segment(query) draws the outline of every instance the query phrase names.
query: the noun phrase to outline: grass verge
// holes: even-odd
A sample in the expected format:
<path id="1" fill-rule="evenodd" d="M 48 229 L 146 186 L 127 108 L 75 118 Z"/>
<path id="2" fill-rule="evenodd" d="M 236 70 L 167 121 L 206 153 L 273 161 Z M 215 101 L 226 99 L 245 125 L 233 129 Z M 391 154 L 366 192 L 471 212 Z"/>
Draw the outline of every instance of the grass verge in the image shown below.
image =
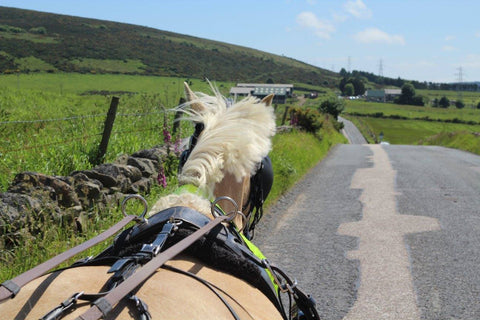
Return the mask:
<path id="1" fill-rule="evenodd" d="M 320 130 L 319 134 L 315 135 L 300 131 L 294 131 L 287 133 L 277 134 L 273 140 L 273 148 L 270 155 L 274 172 L 274 184 L 267 200 L 265 204 L 266 208 L 277 201 L 280 196 L 290 189 L 293 185 L 304 177 L 308 172 L 312 168 L 327 155 L 329 150 L 338 143 L 347 143 L 346 138 L 340 133 L 333 128 L 333 124 L 329 121 L 325 121 L 323 126 Z"/>

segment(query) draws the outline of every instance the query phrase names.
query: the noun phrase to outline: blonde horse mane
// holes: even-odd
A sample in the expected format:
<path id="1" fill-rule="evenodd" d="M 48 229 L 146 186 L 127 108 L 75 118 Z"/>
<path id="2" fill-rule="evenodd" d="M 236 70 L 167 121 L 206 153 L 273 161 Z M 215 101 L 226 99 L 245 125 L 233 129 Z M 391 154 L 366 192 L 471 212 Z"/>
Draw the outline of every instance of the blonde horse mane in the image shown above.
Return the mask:
<path id="1" fill-rule="evenodd" d="M 250 96 L 229 106 L 226 99 L 211 85 L 214 95 L 210 96 L 202 93 L 193 93 L 185 83 L 186 96 L 190 101 L 176 109 L 181 110 L 186 114 L 182 119 L 204 124 L 204 128 L 193 150 L 178 176 L 179 185 L 192 185 L 198 188 L 197 194 L 186 193 L 168 196 L 164 199 L 160 199 L 151 210 L 151 214 L 172 205 L 187 205 L 195 208 L 203 213 L 210 212 L 210 204 L 206 198 L 213 199 L 215 184 L 221 182 L 227 172 L 233 175 L 239 183 L 247 175 L 254 174 L 258 165 L 271 149 L 271 138 L 275 133 L 275 121 L 274 110 L 270 105 L 271 97 L 261 100 Z"/>

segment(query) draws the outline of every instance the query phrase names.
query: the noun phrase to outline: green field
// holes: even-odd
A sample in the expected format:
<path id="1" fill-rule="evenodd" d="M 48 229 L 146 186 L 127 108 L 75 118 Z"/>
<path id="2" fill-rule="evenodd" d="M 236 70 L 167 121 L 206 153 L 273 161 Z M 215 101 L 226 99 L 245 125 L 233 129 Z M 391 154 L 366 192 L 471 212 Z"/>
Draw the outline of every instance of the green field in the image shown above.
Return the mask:
<path id="1" fill-rule="evenodd" d="M 462 100 L 465 104 L 466 108 L 476 107 L 480 100 L 480 92 L 464 91 L 459 92 L 455 91 L 448 90 L 416 90 L 416 93 L 423 96 L 428 97 L 429 101 L 436 99 L 440 99 L 444 96 L 448 98 L 451 101 Z"/>
<path id="2" fill-rule="evenodd" d="M 480 154 L 480 118 L 480 109 L 467 108 L 459 109 L 452 107 L 446 109 L 427 107 L 406 106 L 389 103 L 381 103 L 361 101 L 347 101 L 345 112 L 345 117 L 353 122 L 360 130 L 369 143 L 380 143 L 379 133 L 383 133 L 383 140 L 393 144 L 435 144 L 459 149 Z M 480 98 L 480 93 L 470 93 L 472 99 Z M 436 91 L 429 91 L 430 94 Z"/>
<path id="3" fill-rule="evenodd" d="M 474 121 L 480 123 L 480 109 L 467 108 L 459 109 L 451 107 L 445 109 L 441 108 L 434 108 L 429 106 L 423 107 L 415 106 L 401 105 L 390 103 L 385 103 L 369 102 L 361 100 L 347 100 L 346 103 L 345 113 L 354 114 L 373 115 L 376 113 L 381 113 L 385 116 L 398 116 L 410 119 L 422 119 L 427 117 L 432 120 L 448 120 L 459 119 L 465 121 Z M 476 95 L 480 101 L 480 93 L 476 93 Z"/>
<path id="4" fill-rule="evenodd" d="M 463 131 L 468 132 L 480 132 L 480 125 L 471 125 L 450 123 L 434 122 L 414 120 L 402 120 L 375 118 L 357 117 L 357 126 L 361 127 L 367 124 L 377 138 L 382 131 L 384 136 L 383 140 L 393 144 L 417 144 L 422 140 L 426 139 L 439 133 Z M 371 141 L 369 142 L 374 143 L 374 139 L 370 134 Z"/>

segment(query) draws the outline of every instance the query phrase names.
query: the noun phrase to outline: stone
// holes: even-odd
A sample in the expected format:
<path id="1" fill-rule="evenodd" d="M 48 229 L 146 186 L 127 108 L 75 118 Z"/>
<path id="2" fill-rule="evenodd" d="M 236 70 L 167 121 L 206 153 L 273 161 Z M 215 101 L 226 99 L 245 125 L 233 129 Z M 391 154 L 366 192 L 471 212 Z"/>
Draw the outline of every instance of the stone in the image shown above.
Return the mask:
<path id="1" fill-rule="evenodd" d="M 29 194 L 34 193 L 35 190 L 42 189 L 50 193 L 50 198 L 53 200 L 58 202 L 62 207 L 68 207 L 80 204 L 78 198 L 73 189 L 71 184 L 67 183 L 64 179 L 57 177 L 34 172 L 23 172 L 16 175 L 13 182 L 7 192 Z"/>
<path id="2" fill-rule="evenodd" d="M 92 206 L 98 201 L 101 199 L 101 187 L 97 184 L 90 181 L 83 181 L 85 182 L 80 182 L 76 184 L 75 191 L 77 192 L 78 196 L 82 203 L 83 207 L 87 208 Z"/>
<path id="3" fill-rule="evenodd" d="M 143 178 L 131 185 L 131 188 L 129 189 L 129 193 L 133 193 L 134 194 L 139 193 L 143 193 L 144 194 L 149 193 L 153 183 L 152 179 L 144 178 Z"/>
<path id="4" fill-rule="evenodd" d="M 115 187 L 119 184 L 117 179 L 109 175 L 93 170 L 86 170 L 82 171 L 77 171 L 71 174 L 75 177 L 76 179 L 78 175 L 82 174 L 83 175 L 77 178 L 82 179 L 84 179 L 84 175 L 85 176 L 90 179 L 94 179 L 100 181 L 100 182 L 104 187 L 108 188 Z"/>
<path id="5" fill-rule="evenodd" d="M 149 159 L 157 162 L 158 163 L 162 163 L 167 156 L 167 153 L 164 147 L 154 147 L 154 148 L 142 150 L 134 153 L 133 152 L 132 157 L 143 158 Z"/>
<path id="6" fill-rule="evenodd" d="M 154 162 L 151 160 L 147 158 L 128 157 L 127 164 L 133 166 L 137 168 L 141 171 L 143 177 L 147 177 L 148 178 L 153 176 L 157 174 L 157 170 L 155 168 Z"/>

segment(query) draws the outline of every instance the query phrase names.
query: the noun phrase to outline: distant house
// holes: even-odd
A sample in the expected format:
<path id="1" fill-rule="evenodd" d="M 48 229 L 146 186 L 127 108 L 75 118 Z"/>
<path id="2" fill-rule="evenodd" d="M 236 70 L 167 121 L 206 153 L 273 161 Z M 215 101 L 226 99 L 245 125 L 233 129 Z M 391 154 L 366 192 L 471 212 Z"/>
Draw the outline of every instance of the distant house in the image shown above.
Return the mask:
<path id="1" fill-rule="evenodd" d="M 237 86 L 230 89 L 230 95 L 236 99 L 239 97 L 251 95 L 257 97 L 261 99 L 272 93 L 274 94 L 274 98 L 273 103 L 284 104 L 287 98 L 292 97 L 293 91 L 293 84 L 272 84 L 250 83 L 238 83 Z"/>
<path id="2" fill-rule="evenodd" d="M 367 101 L 386 102 L 390 102 L 394 100 L 396 96 L 397 97 L 401 95 L 401 89 L 385 89 L 381 90 L 367 90 L 366 95 L 366 99 Z"/>

